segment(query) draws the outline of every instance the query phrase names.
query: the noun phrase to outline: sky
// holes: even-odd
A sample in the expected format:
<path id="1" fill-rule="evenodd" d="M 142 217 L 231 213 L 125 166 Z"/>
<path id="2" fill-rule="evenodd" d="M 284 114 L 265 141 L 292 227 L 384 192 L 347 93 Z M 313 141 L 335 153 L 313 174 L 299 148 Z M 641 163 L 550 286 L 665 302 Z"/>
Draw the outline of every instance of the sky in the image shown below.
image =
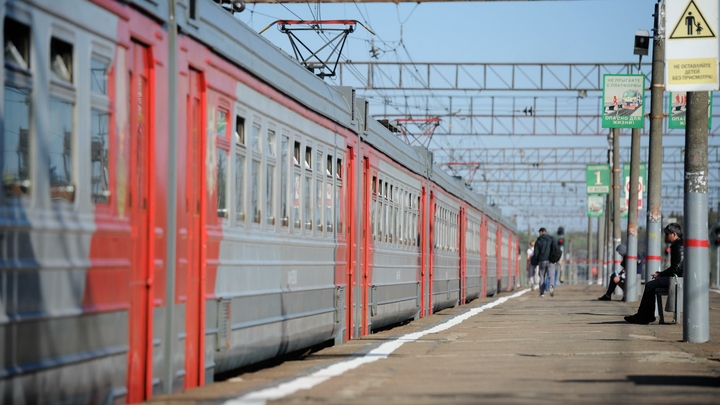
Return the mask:
<path id="1" fill-rule="evenodd" d="M 302 4 L 248 4 L 246 10 L 235 16 L 258 32 L 279 19 L 356 19 L 372 30 L 375 36 L 360 26 L 350 35 L 342 57 L 357 62 L 373 61 L 404 62 L 557 63 L 637 63 L 638 57 L 632 54 L 636 30 L 643 29 L 652 33 L 654 7 L 658 0 L 543 0 L 537 1 L 483 1 L 420 3 L 361 3 L 321 4 L 310 2 Z M 508 147 L 587 146 L 608 147 L 607 138 L 599 136 L 477 136 L 463 143 L 481 147 Z M 483 92 L 482 95 L 539 97 L 558 96 L 572 99 L 578 92 Z M 271 25 L 262 35 L 291 55 L 293 51 L 287 36 Z M 313 50 L 320 46 L 320 36 L 310 31 L 297 33 Z M 682 136 L 664 137 L 664 145 L 681 145 L 685 142 Z M 375 114 L 384 110 L 378 99 L 371 99 L 371 113 Z M 449 141 L 433 137 L 434 146 L 452 146 Z M 622 147 L 630 147 L 630 136 L 622 136 L 620 142 Z M 439 104 L 448 107 L 441 99 L 448 94 L 435 93 Z M 377 59 L 371 59 L 370 51 L 373 46 L 377 49 Z M 720 138 L 710 136 L 710 144 L 720 144 Z M 590 92 L 588 99 L 600 97 L 601 92 Z M 586 113 L 592 113 L 596 108 L 591 100 Z M 644 62 L 651 62 L 652 46 L 649 55 L 642 58 Z M 647 145 L 649 140 L 645 136 L 640 144 Z M 646 103 L 649 112 L 649 91 Z M 719 118 L 713 126 L 720 127 Z M 332 33 L 326 31 L 325 36 L 332 37 Z M 720 102 L 720 93 L 714 100 Z"/>

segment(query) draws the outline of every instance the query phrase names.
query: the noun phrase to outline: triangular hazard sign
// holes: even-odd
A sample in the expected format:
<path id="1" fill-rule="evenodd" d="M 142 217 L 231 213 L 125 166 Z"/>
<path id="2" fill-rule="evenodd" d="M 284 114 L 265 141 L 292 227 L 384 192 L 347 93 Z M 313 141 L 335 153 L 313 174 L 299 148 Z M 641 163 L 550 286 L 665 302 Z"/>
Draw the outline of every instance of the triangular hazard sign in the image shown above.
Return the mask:
<path id="1" fill-rule="evenodd" d="M 715 34 L 696 4 L 694 0 L 690 0 L 687 7 L 682 14 L 679 20 L 676 24 L 670 36 L 670 39 L 684 39 L 707 38 L 715 38 Z"/>

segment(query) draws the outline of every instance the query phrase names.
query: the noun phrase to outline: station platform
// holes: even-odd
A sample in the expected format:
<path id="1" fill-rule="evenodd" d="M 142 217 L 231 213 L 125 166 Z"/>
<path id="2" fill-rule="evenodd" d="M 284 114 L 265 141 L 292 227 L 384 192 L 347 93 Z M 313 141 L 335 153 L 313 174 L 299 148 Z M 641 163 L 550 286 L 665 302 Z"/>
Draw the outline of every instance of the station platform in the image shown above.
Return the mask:
<path id="1" fill-rule="evenodd" d="M 249 372 L 177 395 L 153 397 L 150 404 L 424 404 L 612 404 L 720 404 L 720 290 L 710 290 L 710 343 L 683 343 L 682 317 L 677 324 L 634 325 L 625 322 L 622 316 L 634 314 L 640 302 L 623 303 L 616 297 L 610 302 L 597 301 L 604 290 L 603 286 L 559 285 L 553 298 L 525 288 L 474 301 L 464 306 L 445 310 L 402 326 L 293 358 L 273 366 Z M 673 318 L 668 312 L 665 320 Z"/>

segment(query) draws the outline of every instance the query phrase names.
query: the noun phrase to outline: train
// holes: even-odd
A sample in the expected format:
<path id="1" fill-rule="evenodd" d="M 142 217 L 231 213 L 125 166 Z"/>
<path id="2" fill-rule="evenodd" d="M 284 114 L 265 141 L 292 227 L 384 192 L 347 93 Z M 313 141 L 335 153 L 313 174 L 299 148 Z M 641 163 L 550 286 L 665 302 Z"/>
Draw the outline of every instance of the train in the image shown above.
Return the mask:
<path id="1" fill-rule="evenodd" d="M 515 289 L 519 280 L 519 235 L 513 223 L 463 182 L 434 165 L 430 150 L 410 146 L 370 115 L 368 103 L 352 88 L 329 85 L 211 0 L 1 0 L 4 45 L 3 130 L 0 138 L 3 191 L 0 195 L 0 348 L 0 402 L 16 404 L 56 403 L 93 404 L 137 403 L 151 397 L 211 383 L 220 374 L 317 345 L 340 343 L 480 298 Z"/>

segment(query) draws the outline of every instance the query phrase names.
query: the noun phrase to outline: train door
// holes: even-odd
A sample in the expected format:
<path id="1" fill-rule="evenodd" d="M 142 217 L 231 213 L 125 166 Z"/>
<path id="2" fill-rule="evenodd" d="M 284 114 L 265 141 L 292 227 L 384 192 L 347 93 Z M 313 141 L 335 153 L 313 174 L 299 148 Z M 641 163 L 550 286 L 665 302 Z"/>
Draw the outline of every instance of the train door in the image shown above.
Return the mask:
<path id="1" fill-rule="evenodd" d="M 434 193 L 430 190 L 428 221 L 429 221 L 428 236 L 428 240 L 427 244 L 428 248 L 428 272 L 427 283 L 428 287 L 427 294 L 428 301 L 427 302 L 427 314 L 429 315 L 433 314 L 433 294 L 434 264 L 435 248 L 437 241 L 436 242 L 435 225 L 435 218 L 437 210 Z"/>
<path id="2" fill-rule="evenodd" d="M 127 201 L 129 214 L 131 218 L 134 252 L 132 271 L 130 322 L 130 345 L 128 373 L 128 402 L 138 402 L 150 396 L 151 356 L 152 329 L 149 324 L 151 319 L 150 281 L 152 277 L 152 270 L 149 245 L 150 217 L 148 206 L 150 194 L 150 148 L 152 139 L 150 131 L 151 91 L 152 87 L 150 69 L 150 47 L 133 41 L 128 56 L 127 66 L 129 71 L 128 92 L 130 127 L 129 141 L 130 173 Z"/>
<path id="3" fill-rule="evenodd" d="M 356 292 L 355 271 L 357 267 L 357 247 L 356 242 L 357 236 L 355 231 L 356 227 L 356 213 L 355 209 L 356 201 L 355 174 L 355 163 L 354 148 L 347 148 L 344 161 L 346 162 L 345 171 L 345 207 L 347 252 L 346 259 L 347 267 L 346 280 L 346 311 L 345 315 L 346 325 L 346 340 L 353 338 L 358 336 L 355 323 L 355 302 Z"/>
<path id="4" fill-rule="evenodd" d="M 429 240 L 427 229 L 428 222 L 427 188 L 423 187 L 422 189 L 420 207 L 420 226 L 418 230 L 419 241 L 421 248 L 421 316 L 425 316 L 429 313 L 426 310 L 429 299 L 427 298 L 428 284 L 428 241 Z"/>
<path id="5" fill-rule="evenodd" d="M 461 207 L 460 210 L 459 221 L 459 225 L 457 230 L 459 239 L 460 269 L 460 287 L 459 300 L 461 305 L 466 304 L 467 288 L 466 268 L 467 264 L 466 243 L 467 243 L 466 236 L 467 227 L 466 210 Z"/>
<path id="6" fill-rule="evenodd" d="M 188 135 L 186 172 L 185 176 L 188 182 L 186 186 L 189 205 L 189 218 L 188 243 L 186 247 L 188 252 L 187 293 L 186 310 L 185 369 L 186 373 L 184 387 L 187 389 L 201 384 L 203 373 L 203 358 L 200 343 L 204 327 L 200 322 L 201 316 L 200 312 L 203 295 L 202 275 L 205 269 L 203 257 L 203 241 L 204 219 L 203 214 L 205 210 L 203 186 L 204 160 L 203 124 L 204 112 L 204 82 L 202 73 L 196 70 L 189 69 L 189 91 L 187 103 L 187 123 Z"/>
<path id="7" fill-rule="evenodd" d="M 360 268 L 361 274 L 360 287 L 362 290 L 362 335 L 369 335 L 370 314 L 369 301 L 369 290 L 372 280 L 369 272 L 370 254 L 369 242 L 371 233 L 369 227 L 370 212 L 369 211 L 371 194 L 370 185 L 370 162 L 368 156 L 363 156 L 362 165 L 362 177 L 358 179 L 361 186 L 361 204 L 358 212 L 362 213 L 360 217 L 360 225 L 362 228 L 360 233 L 361 237 L 360 245 L 361 247 L 361 255 Z"/>

